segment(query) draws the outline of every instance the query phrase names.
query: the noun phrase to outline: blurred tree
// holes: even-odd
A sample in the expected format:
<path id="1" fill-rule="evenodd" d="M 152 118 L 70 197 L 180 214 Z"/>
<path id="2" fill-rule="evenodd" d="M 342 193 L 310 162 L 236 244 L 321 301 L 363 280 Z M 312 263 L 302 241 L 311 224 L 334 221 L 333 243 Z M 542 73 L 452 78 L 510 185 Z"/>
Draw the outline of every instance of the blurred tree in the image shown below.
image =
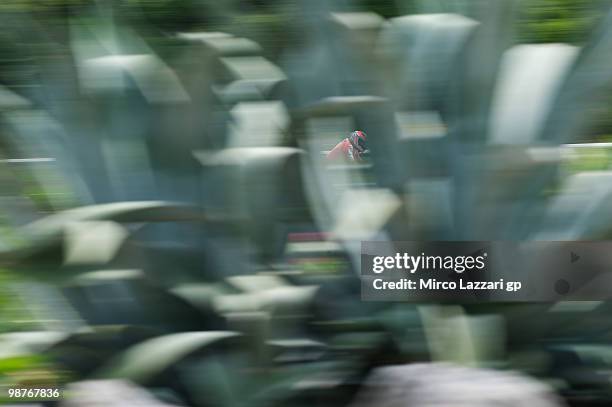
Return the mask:
<path id="1" fill-rule="evenodd" d="M 609 2 L 600 0 L 523 0 L 519 8 L 517 23 L 517 41 L 521 43 L 548 43 L 555 42 L 582 43 L 586 38 L 602 14 L 601 10 Z"/>

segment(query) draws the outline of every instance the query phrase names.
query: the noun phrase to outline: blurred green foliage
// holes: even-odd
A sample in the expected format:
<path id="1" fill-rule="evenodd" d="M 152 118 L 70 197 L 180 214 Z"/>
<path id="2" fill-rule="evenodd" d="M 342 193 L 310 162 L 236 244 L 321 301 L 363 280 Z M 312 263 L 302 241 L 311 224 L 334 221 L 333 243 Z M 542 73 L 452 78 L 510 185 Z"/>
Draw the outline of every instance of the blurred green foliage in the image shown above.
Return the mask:
<path id="1" fill-rule="evenodd" d="M 171 30 L 209 29 L 218 26 L 230 27 L 235 24 L 242 25 L 257 26 L 257 30 L 265 30 L 265 26 L 278 26 L 280 20 L 287 14 L 281 11 L 291 7 L 295 0 L 273 2 L 261 0 L 119 0 L 114 3 L 127 16 L 139 15 L 160 29 Z M 601 14 L 602 7 L 609 5 L 606 0 L 521 0 L 517 20 L 517 34 L 519 42 L 582 42 Z M 13 11 L 43 11 L 65 7 L 72 7 L 93 4 L 88 0 L 5 0 L 0 3 L 0 12 Z M 375 12 L 386 18 L 396 17 L 400 12 L 397 0 L 357 0 L 356 9 Z M 417 11 L 413 1 L 404 1 L 401 10 Z M 236 21 L 236 14 L 241 21 Z"/>
<path id="2" fill-rule="evenodd" d="M 75 6 L 86 4 L 88 0 L 3 0 L 0 4 L 0 12 L 44 11 L 51 10 L 68 6 Z"/>
<path id="3" fill-rule="evenodd" d="M 15 288 L 17 283 L 21 281 L 20 277 L 4 269 L 0 269 L 0 333 L 32 330 L 39 328 L 38 323 L 34 322 L 34 317 L 32 316 L 22 298 L 17 295 Z"/>
<path id="4" fill-rule="evenodd" d="M 45 356 L 32 354 L 30 355 L 22 355 L 8 358 L 0 359 L 0 403 L 4 404 L 15 403 L 15 398 L 9 397 L 8 389 L 49 388 L 57 388 L 60 383 L 69 379 L 67 373 L 56 370 Z M 22 402 L 44 400 L 41 397 L 35 398 L 22 397 L 18 400 Z"/>
<path id="5" fill-rule="evenodd" d="M 609 170 L 612 166 L 612 148 L 608 147 L 592 147 L 588 148 L 577 148 L 573 149 L 571 156 L 567 163 L 566 169 L 571 173 L 577 173 L 587 171 L 600 171 Z"/>
<path id="6" fill-rule="evenodd" d="M 585 40 L 590 31 L 601 16 L 601 11 L 605 3 L 600 0 L 523 0 L 519 8 L 517 23 L 517 41 L 523 43 L 552 43 L 556 42 L 581 43 Z"/>
<path id="7" fill-rule="evenodd" d="M 358 3 L 361 8 L 374 12 L 386 18 L 390 18 L 398 16 L 400 14 L 400 10 L 398 9 L 396 1 L 365 0 L 360 0 Z M 407 1 L 404 3 L 411 3 L 411 1 Z"/>

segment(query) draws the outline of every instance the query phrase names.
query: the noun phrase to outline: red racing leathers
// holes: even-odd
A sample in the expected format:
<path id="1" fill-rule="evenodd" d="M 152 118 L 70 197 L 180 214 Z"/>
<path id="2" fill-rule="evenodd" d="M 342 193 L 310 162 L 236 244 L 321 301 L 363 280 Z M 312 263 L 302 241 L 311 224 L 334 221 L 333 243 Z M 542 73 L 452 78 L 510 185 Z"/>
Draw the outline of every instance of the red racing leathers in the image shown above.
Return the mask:
<path id="1" fill-rule="evenodd" d="M 337 161 L 343 159 L 351 161 L 362 161 L 361 155 L 357 149 L 351 144 L 348 138 L 346 138 L 338 143 L 332 150 L 328 152 L 327 157 L 327 161 Z"/>

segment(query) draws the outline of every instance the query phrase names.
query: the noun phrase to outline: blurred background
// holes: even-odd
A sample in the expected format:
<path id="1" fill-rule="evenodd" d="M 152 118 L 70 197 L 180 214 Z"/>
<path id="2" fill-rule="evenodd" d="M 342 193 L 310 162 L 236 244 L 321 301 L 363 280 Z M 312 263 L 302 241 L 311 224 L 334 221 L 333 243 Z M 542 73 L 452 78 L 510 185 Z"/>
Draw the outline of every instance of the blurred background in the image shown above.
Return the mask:
<path id="1" fill-rule="evenodd" d="M 0 401 L 5 404 L 63 405 L 292 406 L 610 406 L 612 402 L 612 308 L 610 301 L 451 304 L 361 301 L 359 274 L 361 241 L 493 240 L 532 241 L 606 240 L 612 236 L 612 2 L 595 0 L 3 0 L 0 7 Z M 360 162 L 328 162 L 325 154 L 355 129 L 368 133 L 369 156 Z M 8 389 L 60 388 L 63 396 L 50 400 L 9 397 Z"/>

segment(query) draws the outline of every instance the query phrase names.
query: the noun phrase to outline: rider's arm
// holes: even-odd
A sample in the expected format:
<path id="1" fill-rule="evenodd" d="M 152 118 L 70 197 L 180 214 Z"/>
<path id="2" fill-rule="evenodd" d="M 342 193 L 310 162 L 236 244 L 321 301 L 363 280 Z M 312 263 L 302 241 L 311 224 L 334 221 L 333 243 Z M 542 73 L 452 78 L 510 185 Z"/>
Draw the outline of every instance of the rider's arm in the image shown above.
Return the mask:
<path id="1" fill-rule="evenodd" d="M 332 150 L 328 152 L 327 157 L 326 157 L 328 161 L 332 161 L 346 158 L 347 153 L 347 149 L 346 144 L 347 140 L 345 139 L 338 143 Z"/>

